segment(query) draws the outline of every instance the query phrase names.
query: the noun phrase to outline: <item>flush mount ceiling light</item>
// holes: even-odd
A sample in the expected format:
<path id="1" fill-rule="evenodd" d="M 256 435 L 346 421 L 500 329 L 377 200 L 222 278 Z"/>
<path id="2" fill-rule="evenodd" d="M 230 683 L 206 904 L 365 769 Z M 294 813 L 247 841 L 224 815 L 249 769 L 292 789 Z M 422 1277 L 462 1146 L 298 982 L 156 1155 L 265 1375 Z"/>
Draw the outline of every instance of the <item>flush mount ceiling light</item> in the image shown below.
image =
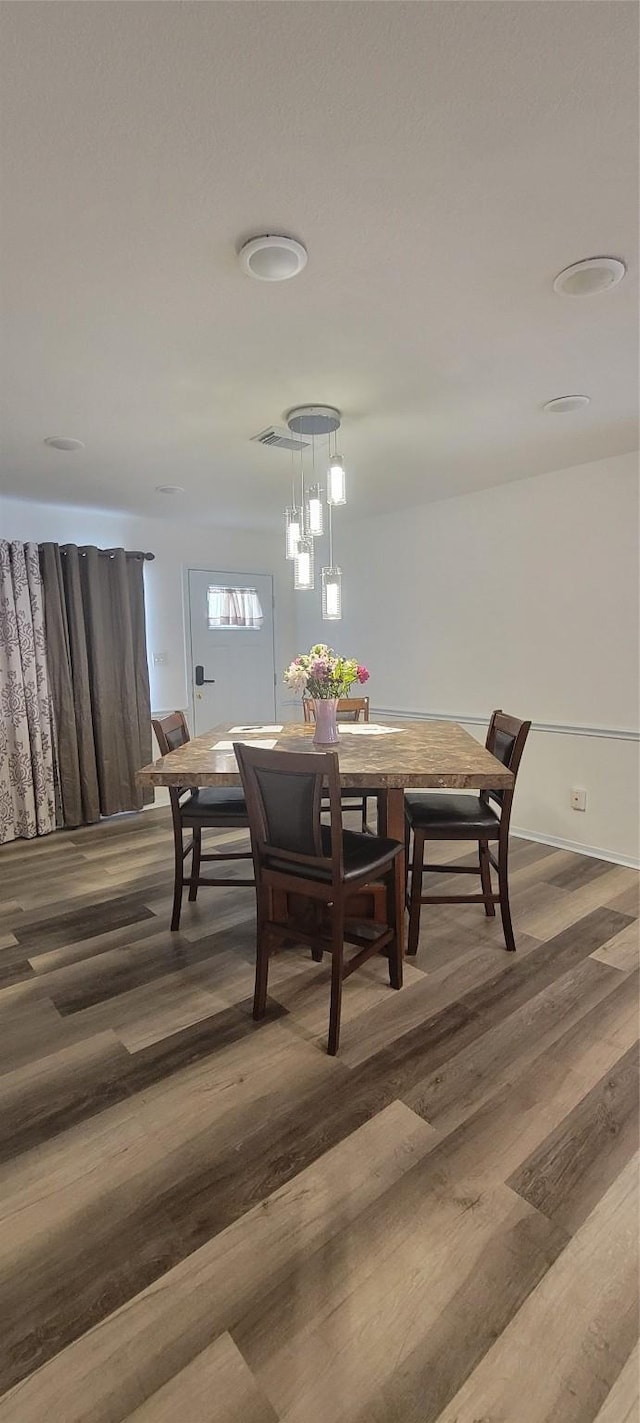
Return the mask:
<path id="1" fill-rule="evenodd" d="M 176 495 L 184 492 L 184 487 L 173 485 L 162 485 L 160 486 L 156 486 L 156 491 L 164 495 Z"/>
<path id="2" fill-rule="evenodd" d="M 626 264 L 619 259 L 605 256 L 586 259 L 573 264 L 559 273 L 553 283 L 554 290 L 558 293 L 574 297 L 585 297 L 610 289 L 621 281 L 626 273 Z"/>
<path id="3" fill-rule="evenodd" d="M 568 414 L 574 412 L 583 408 L 590 403 L 590 398 L 586 395 L 568 395 L 566 396 L 554 398 L 543 405 L 543 411 L 550 413 Z"/>
<path id="4" fill-rule="evenodd" d="M 279 235 L 265 235 L 252 239 L 245 243 L 238 254 L 240 264 L 245 273 L 258 280 L 274 282 L 289 279 L 296 276 L 307 263 L 308 255 L 304 246 L 293 238 Z"/>
<path id="5" fill-rule="evenodd" d="M 57 436 L 47 437 L 44 440 L 45 445 L 63 451 L 76 451 L 84 448 L 84 443 L 77 439 L 69 437 Z"/>

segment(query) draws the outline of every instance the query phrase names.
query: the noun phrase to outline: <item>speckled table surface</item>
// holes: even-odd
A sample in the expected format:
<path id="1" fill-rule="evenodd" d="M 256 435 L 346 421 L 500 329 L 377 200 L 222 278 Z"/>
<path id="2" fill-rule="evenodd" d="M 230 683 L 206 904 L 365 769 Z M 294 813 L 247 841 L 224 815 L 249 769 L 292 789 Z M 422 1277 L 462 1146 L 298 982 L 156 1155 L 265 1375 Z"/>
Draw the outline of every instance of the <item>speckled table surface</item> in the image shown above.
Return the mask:
<path id="1" fill-rule="evenodd" d="M 386 790 L 407 788 L 509 788 L 513 782 L 512 774 L 465 730 L 454 722 L 420 721 L 394 724 L 395 729 L 385 734 L 354 734 L 341 731 L 338 749 L 341 784 L 345 787 L 365 787 Z M 228 723 L 215 728 L 138 772 L 138 781 L 143 784 L 197 787 L 239 785 L 240 780 L 233 752 L 213 749 L 216 741 L 233 740 Z M 313 751 L 313 724 L 290 723 L 274 736 L 279 751 Z"/>

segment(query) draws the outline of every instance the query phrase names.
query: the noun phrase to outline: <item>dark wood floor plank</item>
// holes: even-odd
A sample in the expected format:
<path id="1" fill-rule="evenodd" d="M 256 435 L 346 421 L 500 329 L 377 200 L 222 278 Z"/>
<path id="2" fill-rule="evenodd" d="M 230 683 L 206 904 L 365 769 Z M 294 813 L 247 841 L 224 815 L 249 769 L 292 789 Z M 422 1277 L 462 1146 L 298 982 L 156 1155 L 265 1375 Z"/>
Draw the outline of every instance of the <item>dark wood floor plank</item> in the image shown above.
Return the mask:
<path id="1" fill-rule="evenodd" d="M 15 928 L 14 933 L 26 956 L 31 956 L 86 937 L 89 932 L 95 935 L 152 917 L 151 912 L 139 903 L 136 897 L 121 896 L 96 906 L 91 905 L 52 916 L 45 922 L 32 923 L 28 917 Z"/>
<path id="2" fill-rule="evenodd" d="M 204 1423 L 211 1418 L 212 1398 L 215 1398 L 215 1423 L 280 1423 L 277 1414 L 260 1388 L 228 1332 L 221 1336 L 128 1417 L 127 1423 L 174 1423 L 177 1416 L 182 1415 L 192 1423 Z"/>
<path id="3" fill-rule="evenodd" d="M 383 1416 L 390 1420 L 401 1419 L 403 1423 L 434 1423 L 445 1406 L 461 1387 L 565 1246 L 566 1238 L 563 1232 L 547 1233 L 540 1216 L 533 1212 L 529 1217 L 515 1217 L 499 1235 L 492 1237 L 477 1255 L 473 1268 L 417 1344 L 405 1355 L 382 1390 Z M 367 1413 L 363 1408 L 359 1423 L 366 1423 Z"/>
<path id="4" fill-rule="evenodd" d="M 505 955 L 500 920 L 460 906 L 437 906 L 423 917 L 422 947 L 401 994 L 389 994 L 380 960 L 346 983 L 343 1046 L 337 1061 L 326 1057 L 327 973 L 297 947 L 273 958 L 267 1020 L 257 1025 L 251 1015 L 255 933 L 253 893 L 233 886 L 184 904 L 181 934 L 169 934 L 172 841 L 168 806 L 10 849 L 0 860 L 0 1069 L 5 1089 L 0 1124 L 0 1371 L 5 1384 L 43 1366 L 0 1404 L 1 1423 L 122 1423 L 130 1415 L 153 1418 L 198 1402 L 212 1339 L 222 1335 L 245 1347 L 260 1399 L 293 1423 L 436 1423 L 476 1379 L 486 1398 L 486 1362 L 568 1255 L 567 1231 L 595 1248 L 594 1213 L 615 1254 L 619 1217 L 607 1206 L 633 1145 L 631 1045 L 637 1040 L 637 984 L 632 971 L 638 881 L 630 871 L 517 839 L 512 845 L 511 874 L 518 954 Z M 628 1346 L 631 1297 L 618 1282 L 619 1327 L 593 1294 L 578 1303 L 584 1338 L 602 1327 L 613 1352 L 602 1371 L 597 1355 L 577 1375 L 575 1423 L 591 1423 Z M 556 1423 L 528 1388 L 526 1423 Z M 558 1278 L 567 1298 L 582 1274 L 580 1253 Z M 441 845 L 435 859 L 469 858 L 468 848 Z M 560 1359 L 560 1399 L 574 1384 Z M 543 1340 L 542 1319 L 534 1312 L 531 1326 Z M 337 1412 L 332 1388 L 343 1380 Z"/>
<path id="5" fill-rule="evenodd" d="M 580 857 L 575 856 L 569 865 L 551 876 L 547 882 L 560 888 L 571 890 L 575 890 L 605 875 L 611 871 L 611 863 L 586 856 Z"/>
<path id="6" fill-rule="evenodd" d="M 441 1413 L 438 1423 L 477 1423 L 481 1420 L 515 1420 L 519 1423 L 552 1423 L 591 1423 L 624 1366 L 635 1341 L 638 1327 L 638 1163 L 634 1160 L 617 1179 L 452 1400 Z"/>
<path id="7" fill-rule="evenodd" d="M 131 1065 L 129 1055 L 112 1032 L 105 1032 L 96 1037 L 67 1046 L 5 1076 L 2 1081 L 2 1112 L 0 1116 L 0 1162 L 15 1159 L 20 1153 L 42 1143 L 57 1133 L 101 1111 L 127 1094 L 127 1078 Z"/>
<path id="8" fill-rule="evenodd" d="M 493 1094 L 444 1137 L 433 1151 L 434 1167 L 440 1157 L 446 1165 L 454 1161 L 459 1172 L 497 1173 L 499 1179 L 507 1181 L 598 1082 L 637 1041 L 637 985 L 630 979 L 621 980 L 617 988 L 556 1040 L 518 1070 L 516 1064 L 510 1080 L 497 1084 Z"/>
<path id="9" fill-rule="evenodd" d="M 73 1423 L 113 1423 L 114 1418 L 123 1419 L 193 1359 L 232 1321 L 241 1319 L 255 1297 L 303 1263 L 361 1213 L 370 1202 L 393 1186 L 432 1145 L 434 1132 L 399 1102 L 381 1114 L 229 1228 L 184 1260 L 157 1286 L 145 1291 L 106 1319 L 100 1328 L 84 1335 L 0 1402 L 0 1423 L 44 1423 L 45 1416 Z"/>
<path id="10" fill-rule="evenodd" d="M 395 1095 L 403 1097 L 447 1061 L 504 1019 L 582 961 L 627 922 L 612 911 L 597 910 L 538 948 L 517 964 L 517 972 L 510 966 L 464 994 L 456 1001 L 386 1046 L 355 1072 L 365 1072 L 368 1082 L 392 1083 Z"/>
<path id="11" fill-rule="evenodd" d="M 170 1078 L 173 1074 L 201 1062 L 232 1044 L 259 1031 L 260 1025 L 253 1023 L 248 1003 L 224 1010 L 132 1055 L 111 1031 L 105 1030 L 93 1037 L 67 1046 L 2 1078 L 3 1111 L 0 1117 L 0 1161 L 10 1160 L 115 1104 Z M 276 1003 L 270 1004 L 267 1022 L 285 1016 L 286 1010 Z"/>
<path id="12" fill-rule="evenodd" d="M 600 970 L 605 967 L 588 958 L 576 965 L 510 1013 L 506 1002 L 502 1020 L 456 1054 L 408 1093 L 403 1094 L 403 1100 L 441 1130 L 450 1130 L 494 1092 L 497 1086 L 534 1059 L 617 988 L 620 976 L 614 969 Z"/>
<path id="13" fill-rule="evenodd" d="M 508 1184 L 538 1209 L 574 1233 L 637 1151 L 639 1144 L 639 1046 L 634 1044 L 528 1158 L 509 1179 Z"/>

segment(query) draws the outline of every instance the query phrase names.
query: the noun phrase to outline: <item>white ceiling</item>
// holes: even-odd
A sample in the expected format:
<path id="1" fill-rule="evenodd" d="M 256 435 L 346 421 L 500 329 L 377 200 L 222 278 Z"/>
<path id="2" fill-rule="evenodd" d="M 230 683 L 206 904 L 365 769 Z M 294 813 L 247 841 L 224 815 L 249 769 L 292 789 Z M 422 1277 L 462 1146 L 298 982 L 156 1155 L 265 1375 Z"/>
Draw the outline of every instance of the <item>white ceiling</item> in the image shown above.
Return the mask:
<path id="1" fill-rule="evenodd" d="M 415 3 L 336 0 L 242 3 L 37 2 L 3 6 L 4 413 L 1 489 L 28 497 L 174 515 L 177 504 L 154 493 L 157 483 L 184 484 L 183 514 L 253 525 L 280 514 L 289 481 L 289 455 L 249 444 L 249 438 L 301 401 L 335 404 L 345 412 L 342 445 L 351 473 L 352 511 L 409 505 L 629 450 L 637 444 L 637 7 L 614 0 L 481 0 Z M 241 273 L 234 254 L 238 242 L 265 230 L 292 234 L 308 246 L 309 264 L 298 279 L 280 284 L 256 283 Z M 552 277 L 568 263 L 596 254 L 623 256 L 630 272 L 617 290 L 579 302 L 553 294 Z M 593 398 L 587 411 L 564 417 L 541 414 L 540 405 L 552 397 L 577 392 Z M 42 446 L 45 435 L 79 436 L 87 449 L 71 456 Z"/>

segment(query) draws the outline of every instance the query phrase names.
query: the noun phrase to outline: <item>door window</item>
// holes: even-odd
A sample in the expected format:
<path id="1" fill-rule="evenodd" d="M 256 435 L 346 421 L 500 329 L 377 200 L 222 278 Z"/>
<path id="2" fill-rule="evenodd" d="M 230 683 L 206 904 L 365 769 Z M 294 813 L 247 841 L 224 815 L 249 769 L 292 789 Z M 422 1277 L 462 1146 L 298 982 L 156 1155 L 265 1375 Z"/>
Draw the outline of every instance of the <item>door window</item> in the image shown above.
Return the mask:
<path id="1" fill-rule="evenodd" d="M 210 631 L 221 629 L 238 630 L 243 629 L 258 630 L 262 628 L 264 616 L 257 589 L 249 587 L 234 587 L 210 585 L 207 590 L 207 624 Z"/>

